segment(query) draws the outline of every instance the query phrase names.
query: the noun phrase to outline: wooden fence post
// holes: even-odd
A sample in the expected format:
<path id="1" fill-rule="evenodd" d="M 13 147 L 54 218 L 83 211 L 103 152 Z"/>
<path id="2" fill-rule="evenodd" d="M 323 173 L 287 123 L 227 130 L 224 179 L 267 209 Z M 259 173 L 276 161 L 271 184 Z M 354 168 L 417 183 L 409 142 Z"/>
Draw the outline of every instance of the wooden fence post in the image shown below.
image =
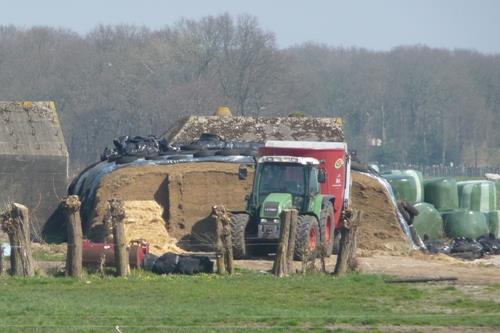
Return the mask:
<path id="1" fill-rule="evenodd" d="M 221 212 L 222 218 L 221 218 L 223 233 L 223 243 L 225 258 L 226 269 L 227 273 L 232 274 L 234 273 L 233 256 L 231 228 L 231 221 L 230 217 L 225 208 L 225 207 L 221 206 Z"/>
<path id="2" fill-rule="evenodd" d="M 125 216 L 125 212 L 123 206 L 123 201 L 119 199 L 114 198 L 109 201 L 109 211 L 110 211 L 113 228 L 114 252 L 116 272 L 118 276 L 123 277 L 127 276 L 129 272 L 129 267 L 127 246 L 125 238 L 124 221 Z"/>
<path id="3" fill-rule="evenodd" d="M 288 272 L 289 274 L 293 272 L 293 259 L 295 251 L 296 236 L 297 230 L 298 210 L 294 209 L 291 210 L 290 219 L 290 229 L 288 242 L 287 255 L 287 266 Z"/>
<path id="4" fill-rule="evenodd" d="M 83 270 L 82 267 L 82 228 L 79 210 L 81 204 L 78 195 L 71 195 L 61 201 L 66 221 L 67 235 L 67 245 L 66 268 L 66 276 L 69 276 L 81 279 Z"/>
<path id="5" fill-rule="evenodd" d="M 10 258 L 11 266 L 10 275 L 27 276 L 34 276 L 34 262 L 32 257 L 30 231 L 28 208 L 23 205 L 16 203 L 10 203 L 7 209 L 1 216 L 2 226 L 3 231 L 8 234 L 11 248 L 11 253 Z"/>
<path id="6" fill-rule="evenodd" d="M 216 229 L 216 242 L 215 246 L 216 260 L 216 265 L 217 273 L 221 275 L 225 273 L 226 263 L 225 265 L 226 257 L 225 248 L 223 240 L 224 229 L 222 223 L 221 215 L 219 211 L 221 209 L 217 206 L 212 206 L 212 217 L 214 221 Z"/>
<path id="7" fill-rule="evenodd" d="M 290 230 L 291 210 L 283 210 L 280 216 L 280 239 L 277 251 L 272 270 L 274 275 L 279 277 L 283 277 L 288 275 L 288 269 L 289 265 L 288 260 L 288 251 L 290 234 Z"/>
<path id="8" fill-rule="evenodd" d="M 349 210 L 342 213 L 344 214 L 343 221 L 344 225 L 341 229 L 341 236 L 339 252 L 334 272 L 335 275 L 342 275 L 348 272 L 355 271 L 357 268 L 356 252 L 357 244 L 357 235 L 358 227 L 361 222 L 362 216 L 362 212 L 358 211 L 351 211 Z"/>

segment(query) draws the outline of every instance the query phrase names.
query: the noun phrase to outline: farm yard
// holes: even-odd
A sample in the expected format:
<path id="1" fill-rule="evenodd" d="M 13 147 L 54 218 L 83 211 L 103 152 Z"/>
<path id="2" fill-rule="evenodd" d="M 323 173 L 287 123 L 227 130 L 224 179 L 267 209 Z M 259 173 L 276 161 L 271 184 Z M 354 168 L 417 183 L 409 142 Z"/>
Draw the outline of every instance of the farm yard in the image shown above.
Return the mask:
<path id="1" fill-rule="evenodd" d="M 210 4 L 197 0 L 178 2 L 95 4 L 77 1 L 66 6 L 28 0 L 21 5 L 14 2 L 0 11 L 0 333 L 28 332 L 302 332 L 445 333 L 500 332 L 500 97 L 500 43 L 494 32 L 500 30 L 500 2 L 408 1 L 345 2 L 320 0 L 313 5 L 276 0 L 271 3 L 212 0 Z"/>
<path id="2" fill-rule="evenodd" d="M 12 276 L 0 275 L 1 295 L 9 302 L 0 302 L 0 330 L 7 332 L 64 332 L 235 331 L 432 332 L 493 332 L 500 329 L 500 265 L 499 248 L 494 238 L 474 238 L 487 232 L 498 236 L 496 184 L 488 180 L 440 178 L 423 181 L 423 174 L 414 170 L 391 170 L 381 175 L 368 166 L 358 163 L 350 170 L 343 150 L 330 177 L 343 185 L 340 192 L 335 192 L 336 206 L 347 215 L 332 215 L 342 223 L 335 256 L 325 252 L 335 247 L 333 233 L 329 243 L 323 238 L 325 225 L 321 224 L 320 246 L 312 228 L 305 234 L 291 234 L 303 227 L 303 218 L 291 213 L 300 206 L 292 206 L 276 216 L 281 224 L 280 244 L 275 248 L 250 240 L 243 250 L 231 228 L 236 228 L 234 216 L 251 211 L 246 202 L 258 185 L 253 184 L 263 170 L 255 164 L 257 153 L 273 154 L 272 148 L 261 144 L 268 141 L 292 155 L 297 141 L 272 141 L 277 135 L 282 140 L 304 136 L 311 140 L 344 140 L 341 122 L 334 118 L 264 118 L 214 116 L 184 119 L 166 135 L 170 143 L 166 148 L 154 137 L 125 137 L 115 140 L 113 149 L 107 149 L 100 162 L 88 167 L 72 180 L 66 197 L 59 203 L 51 202 L 58 207 L 45 224 L 36 218 L 30 228 L 28 207 L 12 203 L 1 214 L 0 244 L 11 248 L 10 261 L 3 259 L 1 271 L 9 270 Z M 469 211 L 477 219 L 466 222 L 448 222 L 445 218 L 452 211 L 460 216 Z M 311 141 L 324 149 L 345 149 L 343 144 Z M 463 240 L 450 233 L 456 229 L 475 239 Z M 424 205 L 432 218 L 411 209 Z M 297 246 L 301 235 L 305 238 L 306 250 Z M 244 142 L 245 138 L 258 138 L 258 142 Z M 349 210 L 342 206 L 349 201 Z M 45 104 L 34 104 L 43 109 Z"/>

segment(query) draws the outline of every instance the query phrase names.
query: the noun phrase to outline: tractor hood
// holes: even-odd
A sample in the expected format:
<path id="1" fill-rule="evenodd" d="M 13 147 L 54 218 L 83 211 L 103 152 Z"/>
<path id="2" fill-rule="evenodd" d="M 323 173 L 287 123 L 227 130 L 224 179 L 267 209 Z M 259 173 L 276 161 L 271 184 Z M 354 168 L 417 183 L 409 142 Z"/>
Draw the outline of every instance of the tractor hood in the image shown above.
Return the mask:
<path id="1" fill-rule="evenodd" d="M 259 214 L 261 218 L 274 219 L 278 219 L 283 209 L 287 209 L 292 208 L 292 195 L 288 193 L 272 193 L 267 195 L 262 204 L 260 208 L 260 214 Z"/>

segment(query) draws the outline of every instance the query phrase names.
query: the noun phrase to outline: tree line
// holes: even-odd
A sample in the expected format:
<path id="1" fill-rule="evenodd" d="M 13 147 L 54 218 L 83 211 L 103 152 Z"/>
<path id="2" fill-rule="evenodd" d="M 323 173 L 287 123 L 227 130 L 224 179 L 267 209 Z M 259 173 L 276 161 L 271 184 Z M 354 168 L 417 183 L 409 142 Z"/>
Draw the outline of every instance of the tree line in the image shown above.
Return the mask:
<path id="1" fill-rule="evenodd" d="M 500 146 L 500 55 L 487 55 L 468 50 L 432 49 L 422 45 L 399 47 L 382 53 L 358 48 L 341 48 L 312 43 L 307 43 L 283 49 L 277 47 L 275 34 L 262 28 L 255 17 L 244 15 L 236 17 L 224 14 L 195 20 L 184 19 L 158 30 L 128 25 L 98 26 L 83 36 L 70 30 L 45 27 L 20 28 L 15 26 L 0 26 L 0 100 L 55 100 L 70 153 L 72 169 L 76 170 L 98 159 L 99 154 L 116 136 L 162 134 L 179 118 L 189 115 L 211 115 L 219 105 L 228 105 L 236 115 L 253 116 L 286 116 L 292 114 L 327 117 L 339 116 L 344 118 L 348 143 L 364 161 L 434 164 L 500 164 L 494 153 Z"/>

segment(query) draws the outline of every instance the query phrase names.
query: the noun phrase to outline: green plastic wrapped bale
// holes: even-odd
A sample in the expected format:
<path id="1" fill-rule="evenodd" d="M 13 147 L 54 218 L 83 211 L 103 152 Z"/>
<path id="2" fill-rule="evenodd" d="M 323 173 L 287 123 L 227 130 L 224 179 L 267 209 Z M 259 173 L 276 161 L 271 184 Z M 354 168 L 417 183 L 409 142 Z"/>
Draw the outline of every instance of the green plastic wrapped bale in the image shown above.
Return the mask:
<path id="1" fill-rule="evenodd" d="M 488 223 L 484 214 L 480 212 L 465 210 L 456 210 L 454 211 L 442 213 L 444 228 L 446 235 L 451 238 L 460 237 L 465 237 L 473 239 L 476 239 L 481 236 L 486 235 L 489 233 Z"/>
<path id="2" fill-rule="evenodd" d="M 404 175 L 390 174 L 388 175 L 384 175 L 384 177 L 390 184 L 394 193 L 396 200 L 400 201 L 404 200 L 414 205 L 417 201 L 417 193 L 415 180 L 410 176 Z"/>
<path id="3" fill-rule="evenodd" d="M 435 208 L 439 211 L 451 210 L 458 209 L 459 205 L 458 194 L 458 190 L 456 180 L 452 178 L 438 178 L 430 181 L 426 181 L 424 185 L 424 200 L 425 202 L 433 204 Z"/>
<path id="4" fill-rule="evenodd" d="M 489 228 L 490 232 L 495 238 L 500 239 L 500 211 L 491 211 L 493 212 L 484 213 L 488 220 L 489 226 Z"/>
<path id="5" fill-rule="evenodd" d="M 423 202 L 424 196 L 424 185 L 423 176 L 422 172 L 416 170 L 408 169 L 409 170 L 404 170 L 403 173 L 404 175 L 409 176 L 413 178 L 415 182 L 416 198 L 416 203 Z"/>
<path id="6" fill-rule="evenodd" d="M 418 210 L 419 214 L 414 218 L 413 225 L 418 235 L 423 239 L 432 239 L 430 240 L 442 239 L 444 236 L 444 231 L 443 220 L 440 213 L 438 212 L 432 204 L 426 203 L 418 203 L 413 206 Z"/>
<path id="7" fill-rule="evenodd" d="M 479 180 L 477 181 L 463 181 L 457 183 L 458 188 L 460 209 L 461 208 L 475 211 L 488 212 L 497 210 L 496 203 L 496 188 L 494 182 L 483 180 Z"/>

